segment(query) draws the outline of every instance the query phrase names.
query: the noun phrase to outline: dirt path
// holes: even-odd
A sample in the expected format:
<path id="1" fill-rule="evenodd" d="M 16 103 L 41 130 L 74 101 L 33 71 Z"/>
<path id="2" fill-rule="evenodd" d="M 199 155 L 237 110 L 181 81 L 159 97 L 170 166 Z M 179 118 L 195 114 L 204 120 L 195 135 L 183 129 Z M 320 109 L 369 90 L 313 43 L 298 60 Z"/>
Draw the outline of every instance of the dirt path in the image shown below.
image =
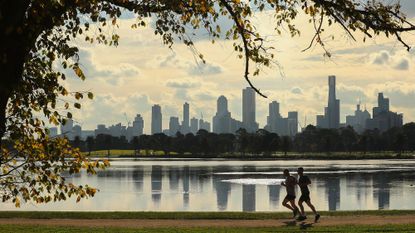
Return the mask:
<path id="1" fill-rule="evenodd" d="M 374 225 L 397 224 L 415 224 L 415 215 L 402 215 L 400 216 L 356 216 L 334 217 L 322 216 L 321 221 L 318 223 L 314 224 L 312 219 L 303 222 L 295 221 L 291 219 L 265 220 L 158 220 L 136 219 L 93 219 L 89 220 L 85 219 L 21 219 L 17 218 L 9 219 L 0 219 L 0 224 L 38 225 L 53 226 L 66 226 L 89 227 L 115 227 L 138 228 L 152 228 L 175 227 L 272 227 L 287 226 L 304 225 L 308 226 L 312 225 L 321 226 L 344 225 Z"/>

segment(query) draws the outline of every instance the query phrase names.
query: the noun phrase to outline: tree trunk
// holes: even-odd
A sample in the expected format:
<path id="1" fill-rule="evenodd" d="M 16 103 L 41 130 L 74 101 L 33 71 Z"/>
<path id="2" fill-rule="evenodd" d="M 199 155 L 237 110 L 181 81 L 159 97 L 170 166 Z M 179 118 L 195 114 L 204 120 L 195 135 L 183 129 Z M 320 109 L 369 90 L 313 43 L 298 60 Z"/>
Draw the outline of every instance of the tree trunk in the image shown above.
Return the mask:
<path id="1" fill-rule="evenodd" d="M 1 90 L 0 88 L 0 145 L 2 145 L 2 139 L 6 131 L 6 108 L 7 104 L 10 94 L 5 90 Z"/>

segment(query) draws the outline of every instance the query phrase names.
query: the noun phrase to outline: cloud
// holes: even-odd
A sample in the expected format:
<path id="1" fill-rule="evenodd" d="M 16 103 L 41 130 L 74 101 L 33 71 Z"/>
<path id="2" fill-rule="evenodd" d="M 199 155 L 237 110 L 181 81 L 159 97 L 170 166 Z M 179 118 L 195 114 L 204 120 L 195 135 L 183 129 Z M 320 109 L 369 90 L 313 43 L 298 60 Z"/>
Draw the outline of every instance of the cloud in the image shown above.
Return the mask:
<path id="1" fill-rule="evenodd" d="M 295 87 L 291 89 L 291 93 L 296 94 L 302 94 L 303 92 L 303 90 L 299 87 Z"/>
<path id="2" fill-rule="evenodd" d="M 382 50 L 383 51 L 373 53 L 369 56 L 370 58 L 369 59 L 371 64 L 380 65 L 384 67 L 388 67 L 397 70 L 409 70 L 410 68 L 410 54 L 408 53 L 392 53 L 388 51 Z"/>
<path id="3" fill-rule="evenodd" d="M 184 89 L 195 88 L 200 86 L 200 83 L 198 82 L 196 82 L 190 79 L 182 79 L 180 80 L 173 80 L 167 81 L 166 86 L 168 87 L 180 89 Z"/>
<path id="4" fill-rule="evenodd" d="M 108 84 L 118 86 L 124 83 L 125 79 L 131 78 L 135 78 L 140 74 L 139 69 L 135 66 L 129 63 L 120 63 L 109 66 L 105 66 L 95 61 L 98 60 L 94 58 L 90 51 L 81 48 L 79 53 L 80 59 L 80 65 L 83 70 L 88 78 L 93 78 L 99 79 L 108 83 Z"/>
<path id="5" fill-rule="evenodd" d="M 202 64 L 198 64 L 191 66 L 188 70 L 188 74 L 191 75 L 208 75 L 219 74 L 223 72 L 223 70 L 221 66 L 213 64 L 207 63 L 206 64 L 200 63 Z"/>

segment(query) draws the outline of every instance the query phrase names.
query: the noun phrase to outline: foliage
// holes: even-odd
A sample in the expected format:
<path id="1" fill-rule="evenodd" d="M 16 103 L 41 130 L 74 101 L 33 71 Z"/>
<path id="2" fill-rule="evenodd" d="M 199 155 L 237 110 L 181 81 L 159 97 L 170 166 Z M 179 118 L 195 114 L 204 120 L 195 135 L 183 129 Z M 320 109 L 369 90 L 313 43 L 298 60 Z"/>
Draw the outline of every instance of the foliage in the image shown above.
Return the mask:
<path id="1" fill-rule="evenodd" d="M 310 47 L 315 43 L 325 48 L 325 42 L 320 38 L 324 30 L 323 21 L 327 20 L 329 25 L 340 24 L 353 38 L 353 32 L 358 31 L 369 37 L 381 34 L 388 36 L 395 36 L 404 46 L 409 47 L 402 39 L 401 34 L 415 29 L 400 10 L 400 4 L 385 4 L 379 1 L 360 2 L 352 0 L 255 0 L 248 1 L 232 0 L 152 0 L 144 1 L 122 0 L 54 0 L 46 1 L 24 0 L 0 1 L 0 66 L 1 73 L 0 86 L 0 141 L 1 149 L 0 162 L 1 168 L 0 179 L 3 201 L 12 200 L 19 206 L 20 199 L 40 202 L 65 199 L 64 196 L 76 193 L 81 197 L 92 196 L 94 192 L 87 187 L 78 186 L 74 188 L 63 179 L 63 172 L 78 172 L 80 168 L 88 168 L 89 172 L 94 173 L 93 167 L 104 167 L 106 163 L 89 161 L 74 149 L 70 149 L 67 140 L 49 139 L 45 126 L 47 122 L 57 125 L 65 123 L 68 118 L 72 118 L 71 110 L 81 108 L 81 100 L 86 97 L 93 99 L 93 94 L 87 91 L 71 91 L 64 85 L 65 75 L 70 69 L 81 81 L 86 78 L 80 65 L 79 50 L 72 40 L 82 39 L 92 44 L 97 43 L 116 47 L 120 41 L 117 32 L 118 22 L 123 10 L 134 12 L 138 20 L 132 25 L 132 29 L 146 26 L 147 18 L 151 17 L 155 24 L 154 33 L 160 36 L 164 44 L 171 47 L 176 38 L 188 46 L 204 61 L 203 55 L 197 52 L 188 29 L 204 28 L 210 35 L 213 42 L 223 34 L 229 40 L 235 41 L 233 46 L 239 57 L 245 61 L 244 78 L 259 94 L 264 95 L 253 86 L 249 78 L 251 61 L 255 66 L 254 75 L 258 75 L 262 66 L 270 66 L 276 62 L 271 47 L 267 46 L 267 42 L 256 30 L 256 26 L 250 22 L 256 12 L 271 9 L 274 13 L 276 33 L 283 33 L 286 27 L 290 35 L 295 36 L 301 32 L 292 22 L 301 11 L 307 14 L 315 30 L 315 35 L 311 42 Z M 229 30 L 222 32 L 218 21 L 222 18 L 232 19 L 234 25 Z M 212 152 L 218 148 L 207 143 L 208 138 L 202 138 L 204 146 Z M 3 142 L 6 136 L 11 143 Z M 327 50 L 326 55 L 331 56 Z"/>
<path id="2" fill-rule="evenodd" d="M 382 133 L 377 130 L 367 130 L 361 134 L 356 133 L 352 127 L 336 129 L 321 129 L 311 125 L 306 127 L 304 131 L 299 133 L 293 137 L 283 136 L 261 129 L 255 133 L 248 133 L 243 129 L 239 129 L 235 134 L 221 134 L 209 133 L 204 130 L 200 130 L 195 136 L 191 133 L 184 135 L 178 134 L 174 137 L 169 137 L 163 134 L 147 135 L 143 135 L 133 138 L 130 142 L 124 137 L 112 137 L 107 135 L 98 135 L 93 143 L 94 147 L 92 149 L 88 147 L 87 141 L 79 144 L 81 151 L 98 150 L 109 150 L 107 142 L 102 138 L 111 137 L 113 143 L 110 149 L 121 150 L 130 150 L 131 154 L 137 155 L 138 150 L 151 151 L 162 151 L 166 155 L 178 153 L 179 155 L 183 155 L 187 152 L 194 156 L 209 156 L 229 153 L 234 154 L 241 154 L 243 157 L 246 153 L 253 154 L 261 154 L 268 156 L 277 151 L 283 152 L 287 157 L 287 152 L 312 153 L 345 152 L 349 153 L 356 152 L 371 152 L 394 151 L 399 154 L 405 151 L 411 152 L 415 151 L 414 134 L 415 136 L 415 123 L 409 123 L 400 128 L 393 128 L 388 131 Z M 120 155 L 124 155 L 129 151 L 125 151 Z M 72 141 L 72 145 L 75 146 L 75 141 Z"/>

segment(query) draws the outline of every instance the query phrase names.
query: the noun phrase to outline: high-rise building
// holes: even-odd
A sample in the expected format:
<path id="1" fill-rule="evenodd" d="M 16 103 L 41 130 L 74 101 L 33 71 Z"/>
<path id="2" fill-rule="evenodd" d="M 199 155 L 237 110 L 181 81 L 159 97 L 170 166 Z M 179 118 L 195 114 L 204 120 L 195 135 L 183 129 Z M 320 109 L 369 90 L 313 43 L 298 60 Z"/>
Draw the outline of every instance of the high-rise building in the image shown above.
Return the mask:
<path id="1" fill-rule="evenodd" d="M 258 129 L 258 123 L 256 123 L 256 112 L 255 95 L 255 91 L 250 87 L 248 87 L 242 90 L 242 113 L 243 111 L 242 119 L 243 127 L 249 132 L 256 132 Z"/>
<path id="2" fill-rule="evenodd" d="M 176 132 L 180 132 L 180 128 L 179 119 L 178 117 L 170 117 L 169 126 L 169 132 L 170 136 L 174 136 L 178 133 Z"/>
<path id="3" fill-rule="evenodd" d="M 73 132 L 72 136 L 73 138 L 78 137 L 81 139 L 82 139 L 82 130 L 81 126 L 77 125 L 75 125 L 72 129 L 72 134 Z"/>
<path id="4" fill-rule="evenodd" d="M 403 124 L 403 114 L 399 114 L 394 112 L 389 111 L 389 100 L 388 98 L 384 98 L 383 93 L 379 93 L 378 96 L 378 107 L 374 107 L 373 110 L 373 119 L 368 119 L 366 122 L 366 128 L 369 129 L 378 129 L 383 132 L 388 130 L 394 127 L 401 127 Z"/>
<path id="5" fill-rule="evenodd" d="M 161 109 L 160 105 L 153 105 L 152 109 L 152 113 L 151 130 L 151 134 L 161 133 L 162 131 L 162 116 Z"/>
<path id="6" fill-rule="evenodd" d="M 197 119 L 193 117 L 190 121 L 190 132 L 194 134 L 196 134 L 199 129 L 199 123 L 198 119 Z"/>
<path id="7" fill-rule="evenodd" d="M 224 97 L 223 95 L 218 98 L 217 103 L 217 110 L 216 114 L 213 118 L 213 132 L 218 134 L 223 133 L 231 133 L 231 114 L 228 110 L 228 102 L 225 96 Z"/>
<path id="8" fill-rule="evenodd" d="M 71 140 L 73 139 L 73 120 L 71 119 L 67 119 L 64 125 L 63 123 L 60 128 L 61 132 L 62 137 L 63 136 L 67 136 L 66 137 Z"/>
<path id="9" fill-rule="evenodd" d="M 209 122 L 205 121 L 202 119 L 200 119 L 199 122 L 199 130 L 202 129 L 207 131 L 210 132 L 211 127 Z"/>
<path id="10" fill-rule="evenodd" d="M 143 134 L 144 128 L 144 121 L 141 115 L 139 114 L 137 114 L 133 122 L 133 123 L 132 127 L 128 127 L 127 130 L 127 140 L 131 140 L 133 137 L 137 137 Z"/>
<path id="11" fill-rule="evenodd" d="M 58 134 L 58 128 L 56 127 L 50 127 L 49 130 L 49 136 L 52 137 L 56 137 Z"/>
<path id="12" fill-rule="evenodd" d="M 190 131 L 189 118 L 190 120 L 189 113 L 189 104 L 186 102 L 183 106 L 183 119 L 181 127 L 181 132 L 184 134 L 189 133 Z"/>
<path id="13" fill-rule="evenodd" d="M 95 131 L 95 137 L 96 137 L 101 134 L 105 135 L 109 135 L 109 131 L 108 130 L 104 124 L 99 124 L 98 126 L 97 124 L 97 129 Z"/>
<path id="14" fill-rule="evenodd" d="M 137 132 L 137 135 L 132 134 L 134 135 L 132 136 L 139 136 L 143 134 L 144 128 L 144 121 L 141 115 L 139 114 L 137 114 L 133 122 L 133 127 L 135 132 Z"/>
<path id="15" fill-rule="evenodd" d="M 270 132 L 278 133 L 278 121 L 281 117 L 282 118 L 279 111 L 279 103 L 276 101 L 274 101 L 269 104 L 269 114 L 267 117 L 267 124 L 265 127 L 266 130 Z"/>
<path id="16" fill-rule="evenodd" d="M 365 109 L 364 111 L 361 110 L 361 106 L 359 102 L 353 116 L 351 115 L 346 116 L 346 126 L 352 126 L 356 132 L 361 133 L 366 129 L 366 121 L 371 117 L 369 112 Z"/>
<path id="17" fill-rule="evenodd" d="M 317 122 L 317 127 L 324 128 L 336 129 L 339 128 L 340 124 L 340 100 L 336 98 L 336 76 L 329 76 L 328 79 L 329 90 L 328 105 L 325 109 L 324 115 L 318 115 L 316 120 Z"/>

